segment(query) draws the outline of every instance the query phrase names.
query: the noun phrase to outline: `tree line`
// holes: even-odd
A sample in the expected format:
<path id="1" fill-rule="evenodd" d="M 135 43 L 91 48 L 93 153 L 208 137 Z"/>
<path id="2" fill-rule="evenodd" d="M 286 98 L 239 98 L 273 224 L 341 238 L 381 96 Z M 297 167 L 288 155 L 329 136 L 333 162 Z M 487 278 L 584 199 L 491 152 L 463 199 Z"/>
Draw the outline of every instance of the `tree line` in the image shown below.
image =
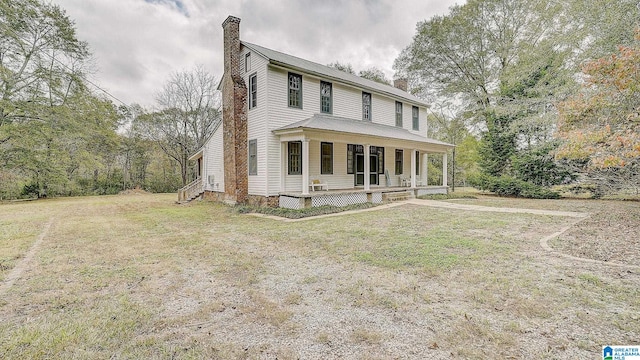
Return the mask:
<path id="1" fill-rule="evenodd" d="M 576 184 L 574 188 L 588 187 L 596 196 L 619 191 L 640 191 L 638 119 L 638 53 L 640 44 L 633 34 L 640 21 L 636 0 L 469 0 L 465 4 L 451 7 L 448 13 L 420 22 L 412 42 L 395 61 L 396 77 L 408 77 L 411 91 L 435 104 L 430 119 L 430 136 L 456 144 L 457 155 L 464 160 L 450 167 L 458 179 L 467 180 L 479 187 L 509 194 L 537 197 L 557 196 L 547 188 L 559 184 Z"/>
<path id="2" fill-rule="evenodd" d="M 91 69 L 88 44 L 77 38 L 73 22 L 59 6 L 37 0 L 11 2 L 2 0 L 0 8 L 0 199 L 26 197 L 66 196 L 96 194 L 113 194 L 128 189 L 138 188 L 155 192 L 172 192 L 187 183 L 193 175 L 187 157 L 202 145 L 219 119 L 220 100 L 215 88 L 215 78 L 200 67 L 190 71 L 173 73 L 157 95 L 157 109 L 149 110 L 137 105 L 116 105 L 109 96 L 87 79 Z"/>

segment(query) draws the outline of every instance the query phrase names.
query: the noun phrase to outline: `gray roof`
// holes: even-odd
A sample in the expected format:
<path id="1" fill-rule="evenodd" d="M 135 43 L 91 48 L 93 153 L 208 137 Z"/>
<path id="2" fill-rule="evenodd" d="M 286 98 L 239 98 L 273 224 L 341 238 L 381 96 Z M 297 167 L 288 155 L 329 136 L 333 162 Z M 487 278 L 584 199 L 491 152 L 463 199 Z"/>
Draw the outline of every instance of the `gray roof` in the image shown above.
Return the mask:
<path id="1" fill-rule="evenodd" d="M 269 60 L 271 64 L 278 65 L 289 68 L 298 70 L 321 77 L 336 80 L 348 84 L 356 86 L 374 93 L 385 94 L 392 97 L 397 98 L 427 107 L 429 106 L 425 101 L 405 91 L 399 89 L 392 86 L 383 84 L 341 71 L 331 67 L 326 66 L 260 46 L 242 41 L 242 45 L 263 56 Z"/>
<path id="2" fill-rule="evenodd" d="M 419 142 L 446 147 L 454 147 L 454 145 L 428 138 L 412 133 L 408 130 L 403 128 L 369 122 L 321 114 L 317 114 L 307 119 L 290 124 L 274 130 L 274 132 L 283 132 L 287 130 L 302 129 L 311 129 L 333 131 L 360 135 L 364 135 Z"/>

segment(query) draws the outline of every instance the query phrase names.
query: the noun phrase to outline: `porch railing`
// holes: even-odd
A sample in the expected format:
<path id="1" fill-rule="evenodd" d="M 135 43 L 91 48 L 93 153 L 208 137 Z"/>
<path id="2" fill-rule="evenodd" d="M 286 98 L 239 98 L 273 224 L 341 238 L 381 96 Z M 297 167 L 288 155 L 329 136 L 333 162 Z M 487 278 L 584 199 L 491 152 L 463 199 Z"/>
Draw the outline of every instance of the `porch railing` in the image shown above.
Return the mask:
<path id="1" fill-rule="evenodd" d="M 197 197 L 203 193 L 203 184 L 201 176 L 184 187 L 178 190 L 178 201 L 189 201 Z"/>

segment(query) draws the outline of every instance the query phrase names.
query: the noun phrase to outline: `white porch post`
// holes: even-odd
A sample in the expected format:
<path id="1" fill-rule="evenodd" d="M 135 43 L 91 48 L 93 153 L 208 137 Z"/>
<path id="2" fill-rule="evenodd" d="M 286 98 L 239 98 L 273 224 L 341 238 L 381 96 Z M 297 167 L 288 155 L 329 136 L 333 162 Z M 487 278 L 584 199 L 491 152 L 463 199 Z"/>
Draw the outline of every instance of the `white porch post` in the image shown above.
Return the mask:
<path id="1" fill-rule="evenodd" d="M 365 143 L 364 148 L 364 190 L 366 191 L 370 190 L 370 145 Z"/>
<path id="2" fill-rule="evenodd" d="M 303 138 L 302 143 L 302 195 L 309 195 L 309 139 Z"/>
<path id="3" fill-rule="evenodd" d="M 280 192 L 285 192 L 286 188 L 286 184 L 287 164 L 287 142 L 282 141 L 281 144 L 280 150 L 281 160 L 280 165 L 281 163 L 280 185 Z"/>
<path id="4" fill-rule="evenodd" d="M 443 186 L 448 186 L 448 176 L 447 171 L 448 173 L 447 166 L 447 152 L 443 153 L 443 177 L 442 175 L 443 181 Z"/>
<path id="5" fill-rule="evenodd" d="M 421 178 L 423 186 L 427 186 L 428 184 L 428 153 L 424 152 L 422 155 L 421 168 Z"/>
<path id="6" fill-rule="evenodd" d="M 414 188 L 416 187 L 416 161 L 416 149 L 412 149 L 411 152 L 411 179 L 411 187 Z"/>

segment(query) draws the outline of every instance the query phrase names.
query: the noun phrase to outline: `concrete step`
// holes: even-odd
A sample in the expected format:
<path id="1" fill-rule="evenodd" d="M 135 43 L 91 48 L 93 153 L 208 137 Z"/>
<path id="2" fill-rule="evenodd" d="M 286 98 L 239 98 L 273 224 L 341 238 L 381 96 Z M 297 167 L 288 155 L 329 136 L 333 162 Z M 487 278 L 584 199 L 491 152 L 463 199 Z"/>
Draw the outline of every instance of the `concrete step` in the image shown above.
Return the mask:
<path id="1" fill-rule="evenodd" d="M 415 198 L 412 191 L 399 191 L 397 192 L 392 192 L 384 193 L 383 196 L 383 201 L 388 202 L 398 201 L 402 201 L 411 199 Z"/>

